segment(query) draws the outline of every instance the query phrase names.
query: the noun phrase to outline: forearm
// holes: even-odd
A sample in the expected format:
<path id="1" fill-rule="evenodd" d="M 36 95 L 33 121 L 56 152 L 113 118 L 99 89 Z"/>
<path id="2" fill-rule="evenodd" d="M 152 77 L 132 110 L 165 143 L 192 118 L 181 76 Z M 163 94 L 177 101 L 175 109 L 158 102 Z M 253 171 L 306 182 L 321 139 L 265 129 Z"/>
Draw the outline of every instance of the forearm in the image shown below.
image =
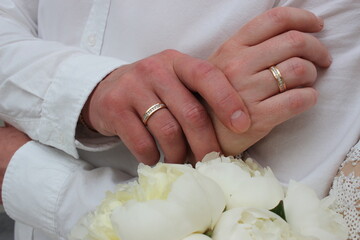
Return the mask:
<path id="1" fill-rule="evenodd" d="M 0 4 L 0 61 L 2 65 L 0 76 L 0 117 L 25 133 L 33 139 L 62 150 L 76 157 L 75 129 L 79 114 L 88 96 L 96 85 L 110 72 L 125 63 L 117 59 L 99 56 L 88 52 L 78 47 L 73 47 L 60 42 L 44 40 L 38 36 L 37 17 L 37 2 L 3 0 Z"/>
<path id="2" fill-rule="evenodd" d="M 2 203 L 2 188 L 6 170 L 9 164 L 11 159 L 17 150 L 20 148 L 30 140 L 27 136 L 18 131 L 12 127 L 8 126 L 3 128 L 1 126 L 0 131 L 0 203 Z"/>
<path id="3" fill-rule="evenodd" d="M 121 171 L 109 168 L 95 168 L 84 161 L 72 157 L 59 150 L 32 141 L 22 147 L 13 157 L 6 173 L 3 189 L 3 197 L 5 210 L 10 217 L 25 224 L 54 237 L 54 239 L 62 239 L 66 238 L 70 230 L 82 215 L 94 209 L 101 201 L 104 197 L 107 190 L 114 190 L 116 185 L 133 177 Z"/>

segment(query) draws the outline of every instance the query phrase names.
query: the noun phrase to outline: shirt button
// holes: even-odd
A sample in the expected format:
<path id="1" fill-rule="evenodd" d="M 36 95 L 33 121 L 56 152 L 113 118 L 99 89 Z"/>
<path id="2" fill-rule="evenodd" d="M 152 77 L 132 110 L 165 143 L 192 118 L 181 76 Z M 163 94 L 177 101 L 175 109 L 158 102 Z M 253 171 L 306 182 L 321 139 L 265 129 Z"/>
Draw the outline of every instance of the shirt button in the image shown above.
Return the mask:
<path id="1" fill-rule="evenodd" d="M 88 44 L 91 48 L 92 47 L 96 45 L 96 35 L 94 34 L 90 35 L 88 37 Z"/>

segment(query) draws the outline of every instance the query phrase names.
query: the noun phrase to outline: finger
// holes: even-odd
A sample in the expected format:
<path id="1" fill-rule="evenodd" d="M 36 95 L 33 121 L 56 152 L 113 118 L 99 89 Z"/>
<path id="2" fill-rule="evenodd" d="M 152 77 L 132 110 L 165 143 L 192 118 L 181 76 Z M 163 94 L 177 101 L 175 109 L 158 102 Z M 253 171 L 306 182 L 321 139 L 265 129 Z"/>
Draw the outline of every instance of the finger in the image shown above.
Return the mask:
<path id="1" fill-rule="evenodd" d="M 280 94 L 276 95 L 261 102 L 257 107 L 257 111 L 262 114 L 257 115 L 258 118 L 261 118 L 261 121 L 253 121 L 257 123 L 260 123 L 264 126 L 272 126 L 274 127 L 283 122 L 307 110 L 316 104 L 317 98 L 317 93 L 315 89 L 311 88 L 299 88 L 297 89 L 293 89 Z M 253 126 L 260 128 L 261 130 L 262 126 Z"/>
<path id="2" fill-rule="evenodd" d="M 164 82 L 159 80 L 155 83 L 159 85 L 156 89 L 157 93 L 162 100 L 166 103 L 168 108 L 180 125 L 182 130 L 186 137 L 188 144 L 194 155 L 196 160 L 201 160 L 208 152 L 215 151 L 220 151 L 220 149 L 211 120 L 205 108 L 194 96 L 191 92 L 187 89 L 177 80 L 177 76 L 174 75 L 170 77 L 166 77 Z M 170 150 L 174 148 L 174 146 L 170 146 Z M 184 148 L 182 144 L 180 148 Z M 173 78 L 173 81 L 168 80 Z M 185 159 L 184 155 L 183 161 Z"/>
<path id="3" fill-rule="evenodd" d="M 140 162 L 150 165 L 157 163 L 160 157 L 160 154 L 153 138 L 145 127 L 142 122 L 139 118 L 137 113 L 136 113 L 129 110 L 121 112 L 121 118 L 117 118 L 114 123 L 115 129 L 115 133 L 120 136 L 122 141 L 136 158 Z"/>
<path id="4" fill-rule="evenodd" d="M 150 98 L 155 103 L 157 100 L 147 92 L 154 94 L 164 103 L 180 125 L 188 143 L 195 155 L 197 159 L 200 159 L 206 154 L 211 151 L 216 151 L 220 149 L 212 123 L 205 109 L 189 90 L 183 84 L 175 73 L 173 67 L 167 63 L 172 63 L 175 58 L 183 55 L 175 51 L 165 51 L 155 56 L 158 58 L 150 58 L 145 67 L 151 67 L 151 71 L 147 71 L 146 79 L 147 83 L 147 91 L 144 91 L 144 87 L 136 89 L 142 94 L 137 94 L 133 100 L 132 105 L 137 107 L 140 116 L 145 112 L 147 107 L 136 105 L 139 102 L 147 102 Z M 169 153 L 177 146 L 172 144 L 163 142 L 162 147 L 165 152 Z M 156 113 L 149 121 L 149 126 L 158 119 L 160 114 Z M 184 145 L 180 144 L 178 149 L 184 149 Z M 164 120 L 163 128 L 168 120 Z M 175 161 L 168 159 L 169 154 L 166 157 L 168 161 Z M 179 142 L 179 140 L 172 140 L 172 142 Z M 154 135 L 156 130 L 151 130 Z M 158 140 L 164 137 L 158 136 Z M 209 142 L 204 142 L 205 138 Z M 161 127 L 160 125 L 156 127 Z M 164 111 L 159 112 L 163 113 Z"/>
<path id="5" fill-rule="evenodd" d="M 148 128 L 152 134 L 157 140 L 164 154 L 165 162 L 174 163 L 184 163 L 186 156 L 187 149 L 184 136 L 181 128 L 179 124 L 167 108 L 161 108 L 153 113 L 148 119 L 147 124 Z M 146 109 L 151 106 L 147 106 L 144 108 L 143 102 L 141 102 L 143 106 L 139 106 L 139 112 L 145 113 Z M 158 98 L 154 97 L 153 99 L 145 101 L 147 102 L 156 103 L 161 102 Z"/>
<path id="6" fill-rule="evenodd" d="M 303 32 L 318 32 L 323 28 L 324 24 L 323 20 L 319 18 L 311 12 L 301 9 L 297 8 L 285 7 L 280 7 L 269 10 L 255 18 L 245 25 L 229 40 L 237 45 L 253 46 L 273 37 L 281 33 L 291 30 L 297 30 Z"/>
<path id="7" fill-rule="evenodd" d="M 190 90 L 198 92 L 205 100 L 215 114 L 225 126 L 234 132 L 239 133 L 246 131 L 250 125 L 250 120 L 247 109 L 241 98 L 223 73 L 219 69 L 209 62 L 198 59 L 191 58 L 190 56 L 184 55 L 180 58 L 177 58 L 174 64 L 174 69 L 176 73 L 183 82 Z"/>
<path id="8" fill-rule="evenodd" d="M 184 99 L 183 104 L 179 111 L 177 118 L 181 125 L 188 141 L 190 149 L 195 157 L 196 161 L 200 161 L 207 153 L 214 151 L 220 152 L 220 147 L 218 143 L 216 135 L 210 118 L 205 107 L 198 102 L 195 98 L 190 98 L 188 99 Z M 175 116 L 177 111 L 173 110 Z"/>
<path id="9" fill-rule="evenodd" d="M 247 49 L 247 54 L 249 57 L 247 59 L 250 66 L 252 65 L 256 66 L 255 72 L 258 72 L 269 67 L 278 63 L 294 57 L 300 57 L 312 62 L 316 65 L 322 67 L 328 67 L 331 63 L 331 57 L 326 47 L 317 39 L 311 35 L 295 31 L 290 31 L 272 38 L 251 48 Z M 251 56 L 259 56 L 258 53 L 263 53 L 260 58 L 250 57 Z"/>
<path id="10" fill-rule="evenodd" d="M 317 72 L 316 68 L 313 63 L 304 59 L 298 58 L 292 58 L 287 60 L 276 65 L 285 83 L 288 90 L 295 88 L 312 86 L 315 81 L 317 76 Z M 265 69 L 251 78 L 250 80 L 245 83 L 243 81 L 238 84 L 237 89 L 242 89 L 241 94 L 246 89 L 246 96 L 242 96 L 258 101 L 259 100 L 261 101 L 279 93 L 280 89 L 277 81 L 269 69 Z"/>

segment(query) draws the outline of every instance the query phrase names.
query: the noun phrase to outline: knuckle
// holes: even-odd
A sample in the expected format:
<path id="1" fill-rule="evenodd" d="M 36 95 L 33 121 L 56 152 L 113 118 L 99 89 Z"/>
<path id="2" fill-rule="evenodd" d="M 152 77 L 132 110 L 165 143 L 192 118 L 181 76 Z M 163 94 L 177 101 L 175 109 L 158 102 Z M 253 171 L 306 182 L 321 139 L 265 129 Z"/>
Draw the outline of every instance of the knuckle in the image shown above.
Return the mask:
<path id="1" fill-rule="evenodd" d="M 171 68 L 171 62 L 168 57 L 163 56 L 165 51 L 173 51 L 171 50 L 166 50 L 163 52 L 158 54 L 144 59 L 138 62 L 135 66 L 135 76 L 140 76 L 139 80 L 143 81 L 141 82 L 146 82 L 150 84 L 155 84 L 157 83 L 153 81 L 152 82 L 150 81 L 154 78 L 144 77 L 145 76 L 156 76 L 156 81 L 157 81 L 159 86 L 166 85 L 172 77 L 169 77 L 169 72 Z M 133 80 L 131 82 L 130 75 L 128 83 L 129 82 L 134 84 L 136 84 L 136 82 L 134 83 L 134 77 L 132 78 Z M 134 73 L 131 74 L 134 75 Z"/>
<path id="2" fill-rule="evenodd" d="M 287 32 L 287 40 L 291 45 L 292 48 L 298 49 L 302 50 L 306 45 L 306 39 L 304 34 L 300 32 L 294 30 L 290 30 L 292 31 Z"/>
<path id="3" fill-rule="evenodd" d="M 110 91 L 106 93 L 108 94 L 103 95 L 100 100 L 101 102 L 101 106 L 102 106 L 106 109 L 112 110 L 111 109 L 113 108 L 110 106 L 119 106 L 119 101 L 120 101 L 119 97 L 119 93 L 118 92 L 113 90 L 114 91 Z"/>
<path id="4" fill-rule="evenodd" d="M 317 99 L 315 91 L 314 90 L 313 94 L 309 97 L 308 93 L 306 96 L 303 94 L 299 92 L 289 95 L 289 100 L 288 105 L 289 103 L 290 112 L 294 113 L 295 114 L 302 112 L 309 107 L 315 104 Z"/>
<path id="5" fill-rule="evenodd" d="M 230 59 L 232 60 L 228 60 L 227 63 L 223 69 L 224 74 L 230 79 L 231 79 L 236 76 L 243 71 L 243 65 L 244 67 L 243 60 L 244 59 Z"/>
<path id="6" fill-rule="evenodd" d="M 304 102 L 303 98 L 301 94 L 292 94 L 289 98 L 289 105 L 291 110 L 295 112 L 296 112 L 301 108 L 302 108 Z"/>
<path id="7" fill-rule="evenodd" d="M 146 156 L 151 154 L 148 153 L 150 153 L 154 150 L 151 142 L 145 139 L 141 138 L 139 139 L 135 139 L 133 142 L 133 150 L 138 154 L 136 155 L 142 156 Z"/>
<path id="8" fill-rule="evenodd" d="M 191 125 L 192 126 L 196 128 L 201 127 L 203 127 L 208 123 L 209 119 L 206 111 L 204 107 L 203 107 L 199 104 L 188 104 L 184 109 L 184 116 L 185 118 Z"/>
<path id="9" fill-rule="evenodd" d="M 218 90 L 220 94 L 219 93 L 217 101 L 217 106 L 224 108 L 223 106 L 229 106 L 234 105 L 235 101 L 239 98 L 236 92 L 234 91 L 230 93 L 224 89 L 219 88 L 221 89 Z"/>
<path id="10" fill-rule="evenodd" d="M 239 49 L 239 42 L 237 39 L 231 38 L 221 45 L 217 49 L 212 56 L 212 58 L 219 58 L 219 60 L 223 60 L 225 55 L 225 57 L 230 55 L 235 51 Z M 216 63 L 221 65 L 221 61 Z"/>
<path id="11" fill-rule="evenodd" d="M 220 57 L 224 54 L 228 52 L 230 47 L 229 47 L 231 39 L 226 42 L 220 45 L 220 47 L 218 47 L 211 57 L 215 59 Z"/>
<path id="12" fill-rule="evenodd" d="M 290 16 L 288 10 L 287 12 L 287 8 L 279 7 L 278 8 L 274 8 L 266 12 L 267 16 L 273 23 L 278 24 L 284 25 L 287 23 Z"/>
<path id="13" fill-rule="evenodd" d="M 253 136 L 254 137 L 260 139 L 264 136 L 266 136 L 272 129 L 275 125 L 272 120 L 271 118 L 264 118 L 264 115 L 261 115 L 257 117 L 254 117 L 253 122 L 254 122 L 252 126 L 251 125 L 251 129 Z"/>
<path id="14" fill-rule="evenodd" d="M 126 97 L 124 95 L 122 89 L 120 92 L 117 88 L 112 90 L 105 93 L 107 94 L 102 94 L 102 96 L 100 96 L 98 100 L 97 108 L 96 110 L 103 115 L 103 118 L 109 117 L 111 119 L 118 119 L 119 116 L 122 116 L 123 112 L 124 112 L 129 108 L 129 104 L 123 104 L 128 101 Z"/>
<path id="15" fill-rule="evenodd" d="M 307 85 L 313 83 L 317 76 L 317 71 L 315 66 L 311 63 L 299 58 L 297 58 L 292 61 L 290 61 L 289 67 L 289 71 L 294 75 L 297 80 L 300 80 L 299 84 L 303 84 Z"/>
<path id="16" fill-rule="evenodd" d="M 180 135 L 182 134 L 182 131 L 179 125 L 174 121 L 169 121 L 162 126 L 160 128 L 161 133 L 163 138 L 168 139 L 166 140 L 171 141 L 175 139 Z"/>
<path id="17" fill-rule="evenodd" d="M 261 137 L 265 136 L 272 130 L 274 126 L 273 125 L 265 124 L 257 124 L 255 127 L 256 131 L 255 132 L 255 136 L 257 136 Z"/>
<path id="18" fill-rule="evenodd" d="M 219 71 L 219 69 L 209 62 L 205 61 L 200 61 L 193 65 L 193 77 L 196 79 L 205 79 L 211 76 L 217 75 Z"/>
<path id="19" fill-rule="evenodd" d="M 296 77 L 300 77 L 300 78 L 304 77 L 307 73 L 307 66 L 302 60 L 298 59 L 291 61 L 289 66 L 290 70 Z"/>
<path id="20" fill-rule="evenodd" d="M 151 74 L 161 69 L 161 62 L 158 58 L 157 56 L 153 56 L 146 58 L 138 62 L 137 63 L 135 66 L 135 70 L 139 72 L 140 73 L 147 74 Z"/>
<path id="21" fill-rule="evenodd" d="M 162 50 L 164 51 L 160 52 L 160 55 L 167 57 L 171 57 L 172 58 L 180 55 L 182 54 L 178 51 L 173 49 L 165 49 L 167 50 Z"/>

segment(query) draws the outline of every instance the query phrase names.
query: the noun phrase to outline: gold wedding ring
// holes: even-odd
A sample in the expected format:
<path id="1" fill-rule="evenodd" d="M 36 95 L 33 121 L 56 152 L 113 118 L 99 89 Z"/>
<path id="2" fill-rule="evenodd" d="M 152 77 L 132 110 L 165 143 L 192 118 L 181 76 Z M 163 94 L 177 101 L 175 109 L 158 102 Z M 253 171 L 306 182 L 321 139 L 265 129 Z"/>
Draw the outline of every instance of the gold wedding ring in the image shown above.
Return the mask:
<path id="1" fill-rule="evenodd" d="M 163 108 L 166 108 L 166 105 L 162 103 L 157 103 L 151 106 L 151 107 L 147 109 L 143 116 L 142 120 L 145 126 L 147 125 L 147 122 L 152 115 L 157 111 Z"/>
<path id="2" fill-rule="evenodd" d="M 285 83 L 280 72 L 278 68 L 274 66 L 271 66 L 269 69 L 273 76 L 277 82 L 279 89 L 280 93 L 285 92 L 287 88 Z"/>

